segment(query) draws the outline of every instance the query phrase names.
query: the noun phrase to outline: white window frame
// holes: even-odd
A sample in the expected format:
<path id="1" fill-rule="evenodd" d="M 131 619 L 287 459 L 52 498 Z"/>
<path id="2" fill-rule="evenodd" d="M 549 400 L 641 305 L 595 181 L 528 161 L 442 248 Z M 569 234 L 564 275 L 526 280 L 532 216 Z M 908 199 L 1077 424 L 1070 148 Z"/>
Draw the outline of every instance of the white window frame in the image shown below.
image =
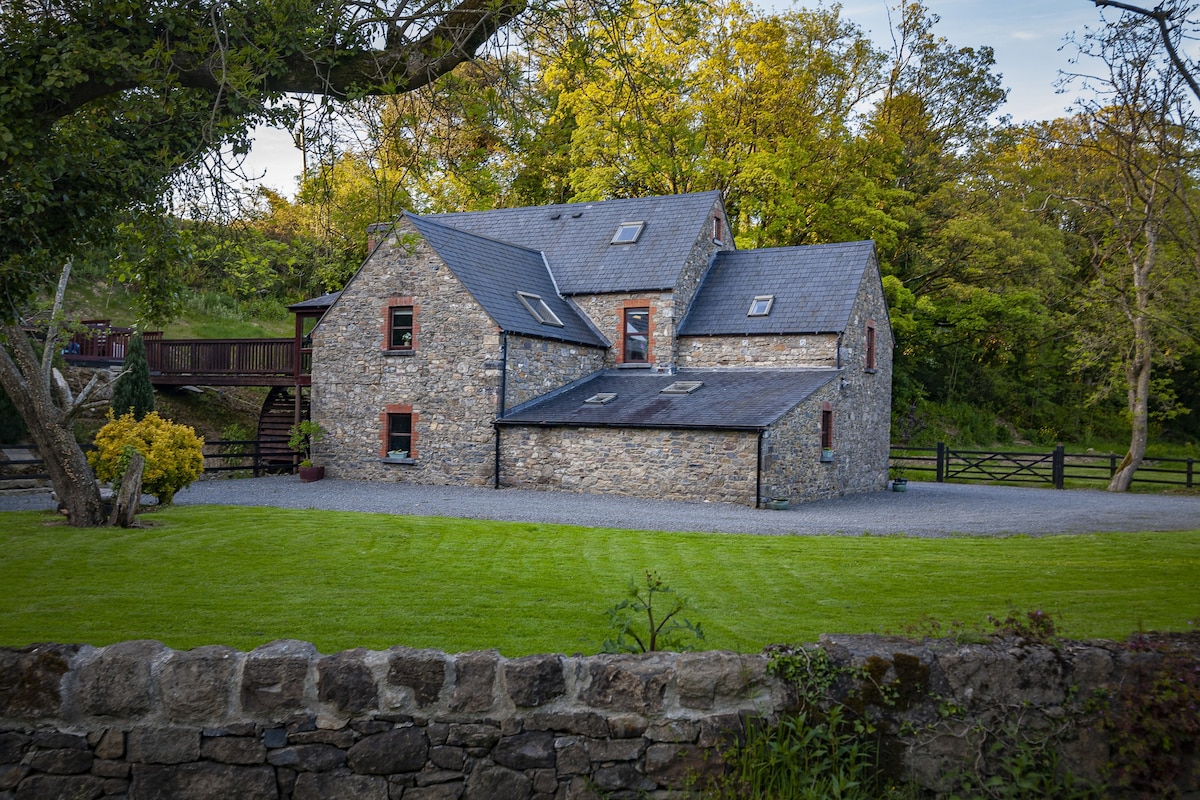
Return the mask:
<path id="1" fill-rule="evenodd" d="M 748 311 L 747 316 L 768 316 L 771 310 L 775 298 L 774 295 L 760 295 L 754 297 Z"/>
<path id="2" fill-rule="evenodd" d="M 644 227 L 644 221 L 630 221 L 620 223 L 610 243 L 611 244 L 633 244 L 637 242 Z"/>
<path id="3" fill-rule="evenodd" d="M 540 295 L 516 290 L 516 295 L 525 308 L 538 323 L 558 327 L 565 327 L 563 323 L 544 301 Z"/>

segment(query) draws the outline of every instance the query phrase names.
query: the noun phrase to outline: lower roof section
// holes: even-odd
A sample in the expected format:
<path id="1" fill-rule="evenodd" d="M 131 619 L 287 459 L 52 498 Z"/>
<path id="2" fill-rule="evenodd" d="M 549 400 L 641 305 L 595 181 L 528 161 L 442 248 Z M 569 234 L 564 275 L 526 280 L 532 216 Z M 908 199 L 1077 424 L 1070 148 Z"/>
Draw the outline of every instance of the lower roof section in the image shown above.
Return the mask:
<path id="1" fill-rule="evenodd" d="M 495 421 L 497 425 L 764 430 L 840 374 L 839 369 L 746 369 L 682 370 L 672 374 L 650 370 L 617 369 L 601 371 L 514 408 Z"/>

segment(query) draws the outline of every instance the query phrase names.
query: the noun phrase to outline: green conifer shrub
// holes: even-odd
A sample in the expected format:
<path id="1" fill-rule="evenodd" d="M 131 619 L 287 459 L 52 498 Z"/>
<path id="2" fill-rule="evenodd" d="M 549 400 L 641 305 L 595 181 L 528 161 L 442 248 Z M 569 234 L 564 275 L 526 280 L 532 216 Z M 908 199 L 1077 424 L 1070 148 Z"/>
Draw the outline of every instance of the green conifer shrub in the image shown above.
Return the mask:
<path id="1" fill-rule="evenodd" d="M 152 386 L 144 342 L 141 333 L 136 333 L 131 337 L 125 356 L 124 370 L 115 382 L 111 407 L 114 414 L 121 415 L 132 413 L 137 421 L 155 410 L 154 390 Z"/>

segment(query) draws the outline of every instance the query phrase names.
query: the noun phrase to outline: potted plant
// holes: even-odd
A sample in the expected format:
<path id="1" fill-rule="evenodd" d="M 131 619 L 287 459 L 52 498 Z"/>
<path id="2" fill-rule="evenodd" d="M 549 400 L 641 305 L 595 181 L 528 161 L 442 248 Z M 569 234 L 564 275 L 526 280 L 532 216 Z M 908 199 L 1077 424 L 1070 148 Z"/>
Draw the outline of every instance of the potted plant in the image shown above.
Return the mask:
<path id="1" fill-rule="evenodd" d="M 891 470 L 893 478 L 892 483 L 892 490 L 896 492 L 904 492 L 907 488 L 907 480 L 905 470 L 903 466 L 893 466 Z"/>
<path id="2" fill-rule="evenodd" d="M 312 420 L 303 420 L 290 428 L 288 444 L 292 450 L 302 453 L 303 457 L 299 464 L 299 473 L 301 482 L 311 482 L 324 478 L 324 466 L 314 466 L 312 460 L 312 447 L 326 435 L 325 429 L 318 423 Z"/>

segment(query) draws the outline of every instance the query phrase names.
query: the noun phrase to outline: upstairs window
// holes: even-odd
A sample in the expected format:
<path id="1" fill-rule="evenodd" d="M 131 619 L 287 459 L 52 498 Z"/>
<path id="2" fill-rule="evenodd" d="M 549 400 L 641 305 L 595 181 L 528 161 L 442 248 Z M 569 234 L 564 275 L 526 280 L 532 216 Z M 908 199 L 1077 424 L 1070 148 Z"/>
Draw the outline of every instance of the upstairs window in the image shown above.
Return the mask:
<path id="1" fill-rule="evenodd" d="M 517 290 L 516 295 L 526 309 L 537 322 L 541 324 L 563 327 L 563 323 L 539 295 Z"/>
<path id="2" fill-rule="evenodd" d="M 391 297 L 383 309 L 383 350 L 392 353 L 410 353 L 416 349 L 416 338 L 419 331 L 417 320 L 418 308 L 414 303 L 412 297 Z"/>
<path id="3" fill-rule="evenodd" d="M 623 363 L 648 363 L 650 355 L 650 311 L 648 307 L 632 307 L 624 309 L 623 322 Z"/>
<path id="4" fill-rule="evenodd" d="M 637 221 L 635 222 L 622 222 L 619 226 L 610 243 L 613 244 L 631 244 L 637 241 L 644 226 L 644 222 Z"/>
<path id="5" fill-rule="evenodd" d="M 712 220 L 712 239 L 715 244 L 723 244 L 724 236 L 724 228 L 722 220 L 720 216 L 714 216 Z"/>
<path id="6" fill-rule="evenodd" d="M 865 369 L 873 372 L 876 368 L 876 329 L 874 320 L 868 320 L 866 328 L 865 355 Z"/>
<path id="7" fill-rule="evenodd" d="M 769 315 L 774 299 L 774 295 L 763 295 L 754 297 L 748 312 L 747 316 L 765 316 Z"/>

